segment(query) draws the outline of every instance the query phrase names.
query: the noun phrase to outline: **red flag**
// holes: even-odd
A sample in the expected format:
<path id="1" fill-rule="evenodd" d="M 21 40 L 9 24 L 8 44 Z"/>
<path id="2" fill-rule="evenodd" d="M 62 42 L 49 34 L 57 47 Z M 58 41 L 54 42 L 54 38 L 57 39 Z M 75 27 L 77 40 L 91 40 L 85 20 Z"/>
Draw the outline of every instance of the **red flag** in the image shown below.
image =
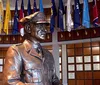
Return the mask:
<path id="1" fill-rule="evenodd" d="M 21 7 L 19 15 L 19 20 L 23 18 L 24 16 L 24 5 L 23 0 L 22 0 Z M 19 26 L 19 31 L 22 37 L 23 35 L 24 37 L 24 28 L 20 23 Z"/>
<path id="2" fill-rule="evenodd" d="M 94 26 L 98 26 L 98 11 L 97 4 L 96 0 L 93 0 L 93 24 Z"/>

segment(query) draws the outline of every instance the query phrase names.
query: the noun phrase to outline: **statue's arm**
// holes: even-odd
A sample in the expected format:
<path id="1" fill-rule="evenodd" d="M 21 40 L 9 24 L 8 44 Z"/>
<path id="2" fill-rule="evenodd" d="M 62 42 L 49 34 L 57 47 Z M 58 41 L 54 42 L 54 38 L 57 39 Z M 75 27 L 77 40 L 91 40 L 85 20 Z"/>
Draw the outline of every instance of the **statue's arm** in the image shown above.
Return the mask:
<path id="1" fill-rule="evenodd" d="M 19 55 L 17 50 L 12 47 L 10 47 L 7 52 L 5 60 L 4 71 L 4 82 L 5 84 L 3 85 L 26 85 L 24 83 L 20 81 L 21 79 L 20 78 L 22 67 L 22 63 L 21 56 Z"/>

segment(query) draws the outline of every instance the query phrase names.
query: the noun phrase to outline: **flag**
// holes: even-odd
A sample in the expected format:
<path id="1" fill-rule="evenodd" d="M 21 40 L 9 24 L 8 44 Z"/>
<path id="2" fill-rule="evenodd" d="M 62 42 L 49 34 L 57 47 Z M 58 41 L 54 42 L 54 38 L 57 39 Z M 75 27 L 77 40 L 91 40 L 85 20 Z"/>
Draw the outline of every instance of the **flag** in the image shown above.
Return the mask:
<path id="1" fill-rule="evenodd" d="M 17 34 L 18 32 L 18 11 L 17 0 L 16 0 L 15 4 L 15 8 L 14 21 L 12 33 L 14 34 Z"/>
<path id="2" fill-rule="evenodd" d="M 93 24 L 94 26 L 98 26 L 98 17 L 99 19 L 98 14 L 98 10 L 96 0 L 93 0 Z"/>
<path id="3" fill-rule="evenodd" d="M 2 31 L 3 25 L 4 13 L 2 0 L 0 0 L 0 34 Z"/>
<path id="4" fill-rule="evenodd" d="M 80 25 L 80 5 L 79 0 L 75 0 L 74 11 L 74 28 L 78 28 Z"/>
<path id="5" fill-rule="evenodd" d="M 27 15 L 33 14 L 32 13 L 30 0 L 28 0 L 28 4 L 27 11 Z"/>
<path id="6" fill-rule="evenodd" d="M 82 25 L 87 28 L 90 28 L 90 22 L 89 9 L 88 4 L 88 0 L 84 0 L 83 3 L 84 1 L 83 6 L 83 16 Z"/>
<path id="7" fill-rule="evenodd" d="M 63 20 L 63 16 L 65 12 L 64 11 L 63 1 L 61 0 L 59 0 L 59 1 L 58 14 L 58 28 L 60 28 L 62 32 L 63 30 L 64 32 L 64 25 Z"/>
<path id="8" fill-rule="evenodd" d="M 33 13 L 37 11 L 37 9 L 36 0 L 34 0 L 33 12 Z"/>
<path id="9" fill-rule="evenodd" d="M 23 18 L 24 16 L 24 4 L 23 0 L 22 0 L 21 4 L 21 8 L 19 14 L 19 20 Z M 24 28 L 19 22 L 19 31 L 22 37 L 23 35 L 24 37 Z"/>
<path id="10" fill-rule="evenodd" d="M 51 9 L 51 13 L 50 26 L 50 30 L 52 34 L 54 32 L 55 22 L 55 17 L 57 16 L 57 12 L 55 2 L 55 0 L 51 0 L 52 5 Z"/>
<path id="11" fill-rule="evenodd" d="M 44 12 L 44 10 L 42 0 L 39 0 L 39 8 L 40 12 Z"/>
<path id="12" fill-rule="evenodd" d="M 67 20 L 66 21 L 67 31 L 69 31 L 70 32 L 73 27 L 74 23 L 73 25 L 72 14 L 71 16 L 72 12 L 72 6 L 71 2 L 73 2 L 71 0 L 67 0 L 67 7 L 66 11 L 67 15 L 66 13 L 67 17 L 66 15 Z"/>
<path id="13" fill-rule="evenodd" d="M 9 22 L 11 19 L 11 18 L 10 5 L 9 0 L 7 0 L 6 9 L 5 19 L 4 24 L 4 31 L 7 35 L 8 34 Z"/>

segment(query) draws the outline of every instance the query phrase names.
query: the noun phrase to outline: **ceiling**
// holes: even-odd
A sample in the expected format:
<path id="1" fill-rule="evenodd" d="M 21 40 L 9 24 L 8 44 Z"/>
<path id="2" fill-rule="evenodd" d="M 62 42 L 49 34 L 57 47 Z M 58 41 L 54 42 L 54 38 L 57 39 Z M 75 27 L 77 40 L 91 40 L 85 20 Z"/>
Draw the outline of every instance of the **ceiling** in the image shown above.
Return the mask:
<path id="1" fill-rule="evenodd" d="M 51 0 L 42 0 L 43 2 L 43 4 L 44 8 L 48 8 L 51 7 Z M 10 4 L 11 10 L 14 10 L 15 6 L 15 1 L 17 0 L 10 0 Z M 25 10 L 27 8 L 27 4 L 28 0 L 24 0 L 24 4 Z M 18 9 L 20 9 L 21 1 L 22 0 L 18 0 Z M 6 0 L 1 0 L 3 1 L 4 9 L 6 8 Z M 34 0 L 30 0 L 31 2 L 31 7 L 33 7 L 33 4 Z M 64 5 L 68 4 L 67 3 L 67 0 L 63 0 Z M 39 0 L 36 0 L 37 8 L 39 4 Z M 55 0 L 56 5 L 58 5 L 58 1 L 60 0 Z M 72 0 L 72 4 L 74 4 L 74 0 Z M 80 0 L 80 3 L 84 2 L 82 1 L 84 0 Z M 94 0 L 88 0 L 90 2 Z"/>

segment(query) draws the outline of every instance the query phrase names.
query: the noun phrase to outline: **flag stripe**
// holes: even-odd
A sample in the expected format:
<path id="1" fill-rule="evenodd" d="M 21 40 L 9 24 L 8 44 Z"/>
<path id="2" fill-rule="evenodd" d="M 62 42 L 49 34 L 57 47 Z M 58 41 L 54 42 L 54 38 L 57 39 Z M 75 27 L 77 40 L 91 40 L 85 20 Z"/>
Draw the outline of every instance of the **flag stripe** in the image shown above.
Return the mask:
<path id="1" fill-rule="evenodd" d="M 0 34 L 1 34 L 3 26 L 3 21 L 4 15 L 3 4 L 2 0 L 0 0 Z"/>
<path id="2" fill-rule="evenodd" d="M 44 10 L 42 0 L 39 0 L 39 6 L 40 12 L 44 12 Z"/>
<path id="3" fill-rule="evenodd" d="M 15 34 L 19 33 L 18 32 L 18 7 L 17 0 L 16 0 L 15 5 L 15 10 L 14 21 L 12 33 Z"/>
<path id="4" fill-rule="evenodd" d="M 80 25 L 80 5 L 79 0 L 75 0 L 75 1 L 74 14 L 74 28 L 78 28 Z"/>
<path id="5" fill-rule="evenodd" d="M 57 16 L 57 12 L 55 4 L 55 0 L 51 0 L 52 5 L 51 9 L 51 13 L 50 26 L 50 30 L 52 34 L 54 32 L 55 22 L 55 17 Z"/>
<path id="6" fill-rule="evenodd" d="M 93 24 L 94 26 L 98 26 L 98 11 L 97 7 L 96 0 L 93 0 Z"/>
<path id="7" fill-rule="evenodd" d="M 7 0 L 6 11 L 4 24 L 4 31 L 7 35 L 8 34 L 9 22 L 11 19 L 11 18 L 10 5 L 9 0 Z"/>
<path id="8" fill-rule="evenodd" d="M 60 30 L 63 31 L 64 31 L 64 27 L 63 18 L 64 12 L 65 14 L 63 2 L 64 1 L 60 0 L 59 1 L 58 14 L 58 28 L 62 29 Z"/>
<path id="9" fill-rule="evenodd" d="M 86 27 L 86 28 L 90 28 L 90 22 L 89 9 L 88 4 L 88 0 L 84 0 L 83 6 L 84 4 L 83 9 L 83 18 L 82 25 Z"/>
<path id="10" fill-rule="evenodd" d="M 19 14 L 19 20 L 23 18 L 24 16 L 24 4 L 23 0 L 22 0 L 21 7 Z M 24 37 L 24 28 L 19 22 L 19 31 L 22 37 L 23 35 Z"/>
<path id="11" fill-rule="evenodd" d="M 70 32 L 73 27 L 74 23 L 73 25 L 72 14 L 71 16 L 72 12 L 71 14 L 72 10 L 72 7 L 71 0 L 67 0 L 67 7 L 66 12 L 67 10 L 66 14 L 67 12 L 67 18 L 66 16 L 67 20 L 66 19 L 67 25 L 66 23 L 67 27 L 67 31 L 69 31 Z"/>

